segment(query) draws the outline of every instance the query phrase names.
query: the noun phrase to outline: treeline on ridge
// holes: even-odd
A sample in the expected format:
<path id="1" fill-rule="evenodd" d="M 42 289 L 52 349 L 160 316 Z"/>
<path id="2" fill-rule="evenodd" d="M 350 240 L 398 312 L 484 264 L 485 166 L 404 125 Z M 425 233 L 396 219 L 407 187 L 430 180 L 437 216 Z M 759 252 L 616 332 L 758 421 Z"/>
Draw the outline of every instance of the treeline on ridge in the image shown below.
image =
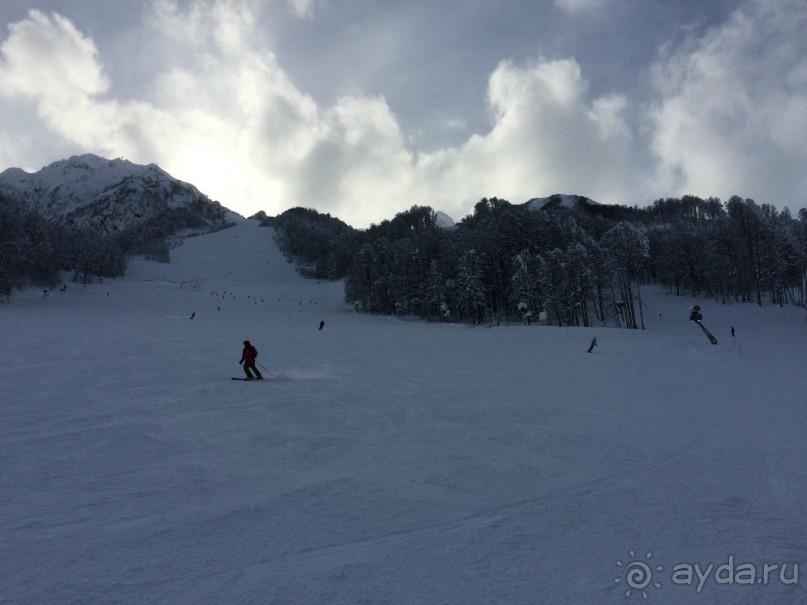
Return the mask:
<path id="1" fill-rule="evenodd" d="M 200 202 L 189 207 L 164 209 L 155 216 L 123 231 L 110 230 L 102 220 L 94 227 L 72 225 L 69 221 L 49 220 L 23 204 L 0 194 L 0 295 L 9 297 L 13 289 L 31 285 L 54 286 L 61 281 L 59 272 L 72 271 L 72 280 L 86 282 L 97 278 L 116 277 L 125 274 L 128 256 L 139 255 L 151 260 L 168 262 L 173 236 L 184 229 L 216 229 L 208 225 L 209 220 L 220 220 L 225 213 L 217 208 L 209 209 Z"/>
<path id="2" fill-rule="evenodd" d="M 479 201 L 472 212 L 453 228 L 439 227 L 433 209 L 418 205 L 365 230 L 355 230 L 339 220 L 309 209 L 295 208 L 273 218 L 262 216 L 263 223 L 274 226 L 279 245 L 288 258 L 302 264 L 305 276 L 327 279 L 345 279 L 345 300 L 361 311 L 383 314 L 411 314 L 437 321 L 531 321 L 539 318 L 553 325 L 614 324 L 631 328 L 644 327 L 640 288 L 650 284 L 662 284 L 670 294 L 712 298 L 718 301 L 805 305 L 804 281 L 807 276 L 807 210 L 802 209 L 795 218 L 787 211 L 736 196 L 724 203 L 715 198 L 684 197 L 660 199 L 647 208 L 578 204 L 573 209 L 550 204 L 539 210 L 494 198 Z"/>
<path id="3" fill-rule="evenodd" d="M 90 229 L 76 229 L 57 222 L 49 221 L 37 212 L 0 195 L 0 294 L 8 297 L 13 289 L 29 285 L 53 286 L 59 282 L 59 272 L 73 270 L 76 279 L 86 278 L 91 274 L 101 277 L 122 275 L 126 266 L 126 258 L 120 245 L 112 236 L 102 236 Z"/>

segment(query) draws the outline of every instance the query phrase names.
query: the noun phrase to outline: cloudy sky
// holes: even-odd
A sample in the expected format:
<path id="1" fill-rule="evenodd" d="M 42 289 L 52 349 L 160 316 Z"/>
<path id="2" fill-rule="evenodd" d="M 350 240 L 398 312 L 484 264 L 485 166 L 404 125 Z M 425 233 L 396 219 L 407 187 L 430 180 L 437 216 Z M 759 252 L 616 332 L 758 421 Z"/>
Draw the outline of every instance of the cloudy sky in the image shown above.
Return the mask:
<path id="1" fill-rule="evenodd" d="M 601 202 L 645 205 L 660 197 L 688 194 L 726 198 L 735 194 L 796 211 L 807 203 L 807 0 L 0 0 L 0 170 L 16 165 L 32 172 L 54 161 L 85 152 L 157 165 L 246 216 L 262 209 L 273 215 L 297 204 L 330 213 L 360 228 L 418 204 L 430 205 L 460 219 L 480 198 L 496 196 L 517 203 L 555 193 L 583 194 Z"/>

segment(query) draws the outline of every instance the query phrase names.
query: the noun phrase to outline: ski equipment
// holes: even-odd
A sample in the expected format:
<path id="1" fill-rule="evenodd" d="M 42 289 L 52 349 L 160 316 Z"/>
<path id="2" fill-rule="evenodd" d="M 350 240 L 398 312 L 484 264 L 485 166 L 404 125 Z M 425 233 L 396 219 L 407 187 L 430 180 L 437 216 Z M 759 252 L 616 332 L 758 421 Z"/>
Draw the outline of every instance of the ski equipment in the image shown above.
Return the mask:
<path id="1" fill-rule="evenodd" d="M 715 345 L 719 344 L 715 336 L 699 321 L 694 321 L 703 331 L 709 340 L 711 344 Z"/>
<path id="2" fill-rule="evenodd" d="M 701 309 L 699 305 L 695 305 L 690 308 L 690 321 L 697 324 L 702 330 L 709 340 L 711 344 L 716 345 L 718 344 L 716 337 L 701 323 L 702 317 Z"/>

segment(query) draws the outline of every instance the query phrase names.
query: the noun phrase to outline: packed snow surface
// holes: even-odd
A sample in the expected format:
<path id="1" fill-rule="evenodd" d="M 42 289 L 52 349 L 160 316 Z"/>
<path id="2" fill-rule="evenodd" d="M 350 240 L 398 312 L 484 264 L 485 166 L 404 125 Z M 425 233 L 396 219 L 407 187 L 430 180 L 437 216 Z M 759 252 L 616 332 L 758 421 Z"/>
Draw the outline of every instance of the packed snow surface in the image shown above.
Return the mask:
<path id="1" fill-rule="evenodd" d="M 631 603 L 762 603 L 804 603 L 807 577 L 792 577 L 807 561 L 807 399 L 806 395 L 807 325 L 803 309 L 697 301 L 720 344 L 713 347 L 687 317 L 691 299 L 667 296 L 659 289 L 644 289 L 646 330 L 440 324 L 358 314 L 343 302 L 343 285 L 303 280 L 279 253 L 269 229 L 245 220 L 232 229 L 186 240 L 168 265 L 136 261 L 125 278 L 86 286 L 69 283 L 66 292 L 29 290 L 0 305 L 0 604 L 212 603 Z M 256 345 L 266 382 L 234 382 L 244 339 Z M 697 565 L 712 575 L 686 583 L 681 570 Z M 653 576 L 647 582 L 633 574 L 637 569 Z M 778 567 L 763 579 L 763 565 Z"/>

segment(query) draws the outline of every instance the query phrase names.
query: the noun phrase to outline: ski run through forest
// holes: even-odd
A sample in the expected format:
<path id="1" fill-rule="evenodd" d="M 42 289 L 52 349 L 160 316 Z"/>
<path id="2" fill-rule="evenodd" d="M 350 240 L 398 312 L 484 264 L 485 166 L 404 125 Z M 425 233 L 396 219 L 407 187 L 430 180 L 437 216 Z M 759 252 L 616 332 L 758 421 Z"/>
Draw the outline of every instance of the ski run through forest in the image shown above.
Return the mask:
<path id="1" fill-rule="evenodd" d="M 189 239 L 172 252 L 170 265 L 132 259 L 124 277 L 48 291 L 26 289 L 0 305 L 0 598 L 3 605 L 145 603 L 647 603 L 805 603 L 807 555 L 807 460 L 805 376 L 807 320 L 804 309 L 669 295 L 660 287 L 642 287 L 645 330 L 430 322 L 360 313 L 344 301 L 344 281 L 304 280 L 278 250 L 271 228 L 240 219 L 235 227 Z M 265 381 L 237 382 L 243 340 L 254 343 Z M 719 344 L 713 346 L 688 314 L 695 302 Z"/>

